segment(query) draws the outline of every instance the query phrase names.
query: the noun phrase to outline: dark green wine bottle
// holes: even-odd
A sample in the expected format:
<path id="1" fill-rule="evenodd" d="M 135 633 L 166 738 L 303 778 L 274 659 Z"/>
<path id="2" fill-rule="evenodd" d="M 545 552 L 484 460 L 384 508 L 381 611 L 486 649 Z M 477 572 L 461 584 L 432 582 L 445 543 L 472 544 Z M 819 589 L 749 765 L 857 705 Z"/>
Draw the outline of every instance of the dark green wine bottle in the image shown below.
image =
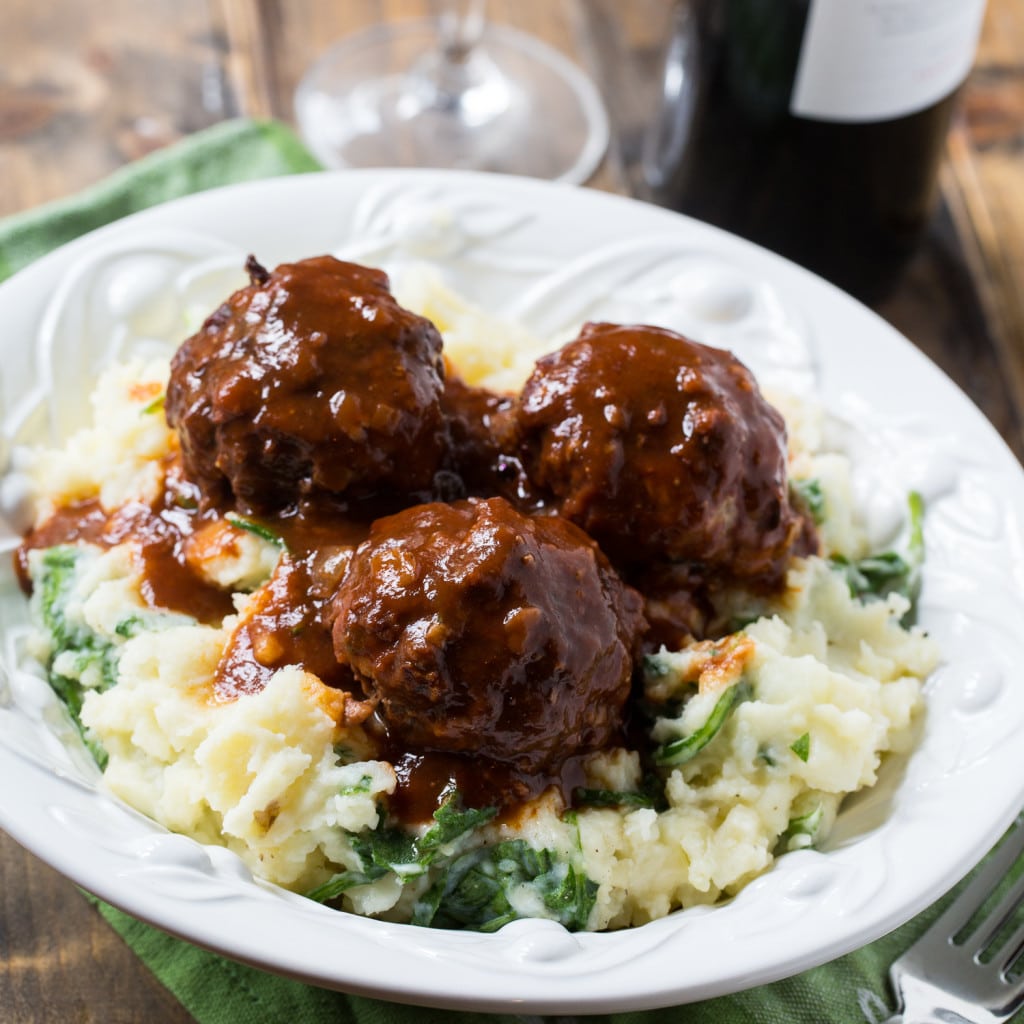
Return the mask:
<path id="1" fill-rule="evenodd" d="M 678 0 L 674 35 L 666 57 L 662 108 L 645 143 L 644 175 L 652 200 L 735 232 L 793 259 L 868 302 L 877 301 L 892 287 L 934 210 L 938 169 L 957 93 L 972 63 L 985 0 Z"/>

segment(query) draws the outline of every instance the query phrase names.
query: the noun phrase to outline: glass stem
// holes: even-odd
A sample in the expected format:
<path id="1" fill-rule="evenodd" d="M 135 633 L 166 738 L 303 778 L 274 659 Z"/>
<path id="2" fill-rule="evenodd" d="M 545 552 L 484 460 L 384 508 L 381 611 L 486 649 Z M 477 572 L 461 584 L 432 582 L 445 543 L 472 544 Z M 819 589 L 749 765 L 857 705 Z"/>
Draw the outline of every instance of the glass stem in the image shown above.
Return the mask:
<path id="1" fill-rule="evenodd" d="M 464 64 L 472 51 L 480 41 L 485 23 L 486 0 L 448 0 L 440 16 L 440 25 L 441 47 L 445 63 L 454 64 Z"/>
<path id="2" fill-rule="evenodd" d="M 440 42 L 438 50 L 431 60 L 425 61 L 420 70 L 425 76 L 433 95 L 431 105 L 437 110 L 458 112 L 465 97 L 475 84 L 477 61 L 473 60 L 484 29 L 486 0 L 449 0 L 443 6 L 438 22 Z"/>

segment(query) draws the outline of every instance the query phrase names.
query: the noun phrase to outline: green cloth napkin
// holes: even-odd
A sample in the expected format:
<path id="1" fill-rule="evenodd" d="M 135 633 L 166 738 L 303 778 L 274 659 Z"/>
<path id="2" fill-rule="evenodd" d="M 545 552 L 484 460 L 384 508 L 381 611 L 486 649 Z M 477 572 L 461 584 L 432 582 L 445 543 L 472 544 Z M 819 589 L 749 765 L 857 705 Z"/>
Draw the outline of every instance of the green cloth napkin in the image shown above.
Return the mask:
<path id="1" fill-rule="evenodd" d="M 238 181 L 317 169 L 317 164 L 287 127 L 274 122 L 228 121 L 134 163 L 77 196 L 43 206 L 0 222 L 0 280 L 66 241 L 127 214 L 174 197 Z M 429 1010 L 330 992 L 243 966 L 164 934 L 99 901 L 94 901 L 102 914 L 200 1024 L 405 1024 L 522 1024 L 542 1019 L 534 1017 Z M 710 1001 L 669 1009 L 584 1018 L 599 1024 L 826 1024 L 878 1024 L 887 1019 L 892 998 L 886 980 L 888 965 L 920 934 L 941 909 L 937 905 L 886 937 L 846 957 L 787 980 Z M 563 1024 L 576 1018 L 561 1016 L 550 1020 Z"/>
<path id="2" fill-rule="evenodd" d="M 582 1024 L 882 1024 L 890 1018 L 893 999 L 887 983 L 888 966 L 928 927 L 952 897 L 952 893 L 912 921 L 872 944 L 823 966 L 785 980 L 716 999 L 666 1009 L 577 1017 L 570 1015 L 543 1017 L 515 1014 L 498 1015 L 412 1007 L 333 992 L 285 979 L 230 961 L 169 936 L 91 897 L 105 918 L 200 1024 L 457 1024 L 568 1024 L 577 1020 Z M 1012 1021 L 1024 1020 L 1023 1010 Z"/>
<path id="3" fill-rule="evenodd" d="M 185 141 L 150 154 L 121 169 L 81 193 L 14 215 L 0 222 L 0 282 L 47 252 L 89 231 L 137 211 L 174 198 L 226 184 L 323 169 L 286 125 L 275 122 L 240 119 L 226 121 L 188 137 Z"/>

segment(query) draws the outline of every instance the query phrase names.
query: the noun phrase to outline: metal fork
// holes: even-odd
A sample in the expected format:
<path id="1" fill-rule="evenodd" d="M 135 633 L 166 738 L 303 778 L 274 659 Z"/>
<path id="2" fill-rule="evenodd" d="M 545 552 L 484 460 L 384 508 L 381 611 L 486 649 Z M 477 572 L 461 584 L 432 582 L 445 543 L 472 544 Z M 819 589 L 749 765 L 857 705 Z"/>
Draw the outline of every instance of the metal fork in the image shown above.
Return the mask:
<path id="1" fill-rule="evenodd" d="M 1024 897 L 1024 872 L 981 918 L 978 913 L 1024 852 L 1024 816 L 1023 812 L 963 891 L 914 945 L 890 967 L 890 979 L 900 1003 L 900 1014 L 891 1019 L 909 1024 L 1003 1024 L 1024 1004 L 1024 922 L 1019 922 L 1008 935 L 1008 927 Z"/>

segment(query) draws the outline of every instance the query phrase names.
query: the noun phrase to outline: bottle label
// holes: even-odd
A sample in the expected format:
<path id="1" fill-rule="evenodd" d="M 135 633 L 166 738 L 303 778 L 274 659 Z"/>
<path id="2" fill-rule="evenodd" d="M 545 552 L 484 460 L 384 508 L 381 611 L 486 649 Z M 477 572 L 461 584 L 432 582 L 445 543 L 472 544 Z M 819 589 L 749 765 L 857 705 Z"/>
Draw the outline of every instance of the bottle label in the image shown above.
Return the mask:
<path id="1" fill-rule="evenodd" d="M 972 65 L 986 0 L 811 0 L 791 101 L 791 113 L 805 118 L 847 122 L 867 122 L 893 119 L 925 109 L 951 93 L 964 80 Z"/>

